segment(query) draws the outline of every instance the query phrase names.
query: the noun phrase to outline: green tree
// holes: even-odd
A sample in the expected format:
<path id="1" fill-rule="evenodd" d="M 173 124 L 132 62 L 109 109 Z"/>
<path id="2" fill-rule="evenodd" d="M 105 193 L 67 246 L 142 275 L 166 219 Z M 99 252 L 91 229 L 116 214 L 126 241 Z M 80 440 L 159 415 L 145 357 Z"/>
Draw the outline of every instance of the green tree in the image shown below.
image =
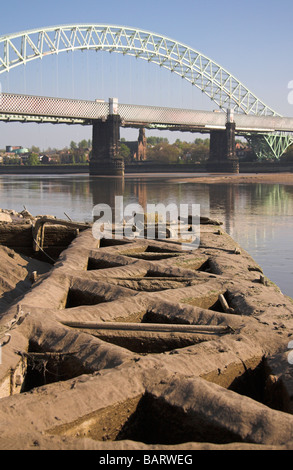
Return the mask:
<path id="1" fill-rule="evenodd" d="M 151 136 L 147 138 L 147 144 L 154 146 L 160 144 L 160 143 L 164 143 L 168 144 L 169 142 L 167 138 L 158 137 L 152 136 Z"/>
<path id="2" fill-rule="evenodd" d="M 88 141 L 85 139 L 84 139 L 80 141 L 78 145 L 79 150 L 80 149 L 84 149 L 88 148 Z"/>
<path id="3" fill-rule="evenodd" d="M 30 150 L 32 153 L 40 154 L 40 148 L 36 146 L 33 145 Z"/>
<path id="4" fill-rule="evenodd" d="M 292 162 L 293 158 L 293 145 L 291 145 L 282 156 L 281 159 L 281 160 L 285 161 L 289 161 Z"/>
<path id="5" fill-rule="evenodd" d="M 11 157 L 5 156 L 3 159 L 4 166 L 5 165 L 20 165 L 21 163 L 21 158 L 19 157 Z"/>
<path id="6" fill-rule="evenodd" d="M 148 149 L 148 159 L 151 160 L 160 162 L 165 163 L 177 163 L 179 162 L 180 152 L 181 154 L 180 149 L 178 149 L 175 145 L 171 145 L 165 142 L 161 142 L 163 143 L 158 144 L 154 147 L 150 149 Z"/>
<path id="7" fill-rule="evenodd" d="M 87 156 L 86 154 L 83 154 L 80 156 L 79 163 L 87 163 Z"/>
<path id="8" fill-rule="evenodd" d="M 35 166 L 39 164 L 40 163 L 38 155 L 35 153 L 31 153 L 28 158 L 26 162 L 27 165 L 31 166 Z"/>
<path id="9" fill-rule="evenodd" d="M 68 156 L 68 162 L 69 164 L 73 164 L 77 162 L 75 160 L 75 156 L 74 152 L 71 152 Z"/>
<path id="10" fill-rule="evenodd" d="M 124 158 L 124 161 L 129 161 L 130 159 L 130 152 L 131 154 L 129 147 L 123 143 L 121 143 L 120 148 L 120 156 Z"/>
<path id="11" fill-rule="evenodd" d="M 73 141 L 71 141 L 70 144 L 70 149 L 73 150 L 77 148 L 77 144 Z"/>

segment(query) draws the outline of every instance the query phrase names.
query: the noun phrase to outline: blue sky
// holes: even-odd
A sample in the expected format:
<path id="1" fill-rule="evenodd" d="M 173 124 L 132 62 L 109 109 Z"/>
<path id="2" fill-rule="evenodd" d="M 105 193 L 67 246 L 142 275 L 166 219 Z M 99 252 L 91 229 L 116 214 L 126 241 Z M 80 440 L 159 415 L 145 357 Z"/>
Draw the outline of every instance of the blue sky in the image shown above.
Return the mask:
<path id="1" fill-rule="evenodd" d="M 152 31 L 184 43 L 208 56 L 227 69 L 268 105 L 283 115 L 293 116 L 293 105 L 288 102 L 288 83 L 293 80 L 292 39 L 293 2 L 286 0 L 245 0 L 220 0 L 192 0 L 162 0 L 143 2 L 129 0 L 119 1 L 81 0 L 43 2 L 32 0 L 25 1 L 15 0 L 1 4 L 0 35 L 47 26 L 75 23 L 94 23 L 130 26 Z M 125 56 L 90 51 L 86 53 L 61 54 L 57 57 L 32 62 L 25 67 L 19 67 L 0 77 L 3 91 L 89 99 L 101 98 L 107 99 L 111 96 L 118 96 L 119 102 L 204 109 L 214 109 L 214 105 L 197 89 L 178 77 L 151 64 Z M 10 145 L 50 147 L 64 147 L 74 140 L 91 137 L 91 129 L 80 127 L 0 123 L 0 148 Z M 171 140 L 178 137 L 189 140 L 193 137 L 188 134 L 165 135 Z M 121 137 L 136 138 L 136 132 L 121 130 Z"/>

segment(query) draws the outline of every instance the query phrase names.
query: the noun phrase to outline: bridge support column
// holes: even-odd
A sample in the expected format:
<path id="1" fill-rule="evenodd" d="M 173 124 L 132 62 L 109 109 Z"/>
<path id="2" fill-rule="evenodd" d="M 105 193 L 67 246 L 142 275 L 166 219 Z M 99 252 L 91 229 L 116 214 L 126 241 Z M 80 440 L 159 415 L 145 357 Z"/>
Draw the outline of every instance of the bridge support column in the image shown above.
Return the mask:
<path id="1" fill-rule="evenodd" d="M 117 113 L 117 107 L 115 111 L 113 105 L 113 101 L 110 100 L 110 113 L 107 118 L 107 120 L 95 120 L 93 123 L 92 146 L 92 156 L 89 165 L 89 169 L 90 175 L 101 176 L 124 176 L 124 160 L 120 156 L 120 117 Z"/>
<path id="2" fill-rule="evenodd" d="M 235 135 L 235 123 L 233 120 L 233 116 L 228 112 L 228 117 L 226 125 L 226 130 L 217 130 L 211 131 L 210 138 L 210 154 L 209 159 L 207 165 L 207 170 L 211 172 L 234 173 L 239 173 L 239 162 L 238 158 L 236 154 Z"/>

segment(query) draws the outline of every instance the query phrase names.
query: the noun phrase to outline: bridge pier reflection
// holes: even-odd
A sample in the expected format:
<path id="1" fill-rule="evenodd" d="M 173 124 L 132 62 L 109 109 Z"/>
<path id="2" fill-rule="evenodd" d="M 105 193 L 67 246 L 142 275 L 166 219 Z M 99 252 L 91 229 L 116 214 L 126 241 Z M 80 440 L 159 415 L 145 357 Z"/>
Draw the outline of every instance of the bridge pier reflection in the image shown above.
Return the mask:
<path id="1" fill-rule="evenodd" d="M 94 178 L 89 180 L 89 189 L 92 196 L 92 203 L 93 207 L 99 204 L 106 204 L 111 207 L 112 212 L 113 216 L 113 221 L 117 215 L 118 220 L 123 214 L 116 214 L 116 210 L 115 199 L 116 196 L 123 196 L 125 188 L 125 183 L 124 178 Z"/>

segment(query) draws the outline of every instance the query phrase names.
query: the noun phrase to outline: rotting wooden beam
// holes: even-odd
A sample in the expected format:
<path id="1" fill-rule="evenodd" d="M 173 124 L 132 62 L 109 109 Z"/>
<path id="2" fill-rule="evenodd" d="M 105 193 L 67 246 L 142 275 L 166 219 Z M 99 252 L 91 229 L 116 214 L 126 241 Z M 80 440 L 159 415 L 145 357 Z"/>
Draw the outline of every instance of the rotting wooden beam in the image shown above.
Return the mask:
<path id="1" fill-rule="evenodd" d="M 166 324 L 136 323 L 104 322 L 98 323 L 89 321 L 89 322 L 67 321 L 61 323 L 72 328 L 84 329 L 107 330 L 139 331 L 142 332 L 150 331 L 155 332 L 163 332 L 186 333 L 216 334 L 221 334 L 230 333 L 234 331 L 230 326 L 199 325 Z"/>
<path id="2" fill-rule="evenodd" d="M 74 222 L 58 219 L 47 217 L 39 217 L 36 221 L 32 228 L 33 240 L 33 247 L 35 252 L 36 252 L 43 248 L 44 236 L 44 228 L 45 224 L 59 225 L 78 230 L 85 230 L 90 228 L 91 226 L 90 224 Z"/>

